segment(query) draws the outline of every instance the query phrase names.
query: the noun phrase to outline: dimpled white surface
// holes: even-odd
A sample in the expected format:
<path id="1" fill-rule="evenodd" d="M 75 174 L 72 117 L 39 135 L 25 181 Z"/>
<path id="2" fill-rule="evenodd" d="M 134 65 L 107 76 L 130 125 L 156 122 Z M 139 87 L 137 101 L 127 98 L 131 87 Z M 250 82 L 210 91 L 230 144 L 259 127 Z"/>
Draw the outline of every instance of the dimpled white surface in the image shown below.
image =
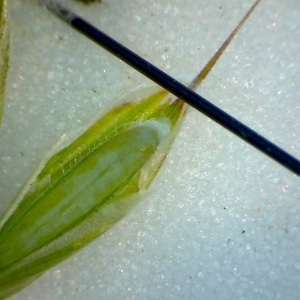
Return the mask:
<path id="1" fill-rule="evenodd" d="M 299 178 L 243 142 L 195 110 L 190 109 L 168 158 L 150 190 L 141 196 L 143 200 L 127 217 L 80 252 L 50 270 L 11 299 L 271 299 L 299 299 L 300 289 L 300 199 Z M 0 130 L 0 212 L 4 211 L 39 163 L 62 136 L 68 139 L 76 136 L 90 124 L 132 90 L 152 85 L 150 81 L 79 34 L 51 14 L 34 0 L 8 0 L 12 34 L 11 63 L 3 121 Z M 296 0 L 263 0 L 208 77 L 198 92 L 295 156 L 300 158 L 300 91 L 299 87 L 300 59 L 299 45 L 300 25 L 300 2 Z M 126 1 L 108 0 L 88 6 L 70 0 L 62 2 L 103 30 L 182 82 L 188 83 L 206 63 L 239 21 L 253 2 L 236 0 L 170 1 Z"/>

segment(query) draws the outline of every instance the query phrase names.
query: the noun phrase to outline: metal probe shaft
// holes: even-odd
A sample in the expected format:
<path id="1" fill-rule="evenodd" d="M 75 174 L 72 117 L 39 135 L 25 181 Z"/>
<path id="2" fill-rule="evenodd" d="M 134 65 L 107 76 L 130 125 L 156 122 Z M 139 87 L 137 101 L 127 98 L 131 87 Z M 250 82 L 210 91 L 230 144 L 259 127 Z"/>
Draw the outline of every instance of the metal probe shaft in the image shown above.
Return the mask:
<path id="1" fill-rule="evenodd" d="M 213 104 L 161 70 L 132 51 L 110 37 L 74 13 L 54 1 L 45 1 L 48 8 L 50 10 L 77 30 L 114 55 L 150 79 L 210 118 L 242 139 L 249 144 L 253 146 L 300 177 L 300 161 L 262 136 L 257 133 L 253 130 Z"/>

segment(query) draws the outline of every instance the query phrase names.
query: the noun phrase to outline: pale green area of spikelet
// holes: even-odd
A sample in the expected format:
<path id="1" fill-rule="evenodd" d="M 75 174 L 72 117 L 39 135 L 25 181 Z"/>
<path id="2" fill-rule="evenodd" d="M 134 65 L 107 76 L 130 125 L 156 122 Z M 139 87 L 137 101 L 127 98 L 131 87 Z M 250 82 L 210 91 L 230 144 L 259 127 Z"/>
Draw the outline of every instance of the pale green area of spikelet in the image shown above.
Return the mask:
<path id="1" fill-rule="evenodd" d="M 8 23 L 7 19 L 6 2 L 5 0 L 0 0 L 0 122 L 1 122 L 4 104 L 5 88 L 6 80 L 8 72 L 9 64 L 9 40 Z"/>
<path id="2" fill-rule="evenodd" d="M 69 256 L 108 229 L 125 215 L 131 207 L 139 201 L 138 192 L 148 187 L 157 173 L 170 146 L 178 126 L 176 126 L 185 109 L 185 105 L 179 100 L 172 100 L 166 91 L 159 91 L 136 103 L 132 102 L 124 104 L 110 111 L 94 124 L 85 132 L 70 144 L 51 157 L 39 169 L 36 174 L 28 183 L 8 210 L 0 222 L 0 297 L 6 297 L 18 291 L 46 270 Z"/>

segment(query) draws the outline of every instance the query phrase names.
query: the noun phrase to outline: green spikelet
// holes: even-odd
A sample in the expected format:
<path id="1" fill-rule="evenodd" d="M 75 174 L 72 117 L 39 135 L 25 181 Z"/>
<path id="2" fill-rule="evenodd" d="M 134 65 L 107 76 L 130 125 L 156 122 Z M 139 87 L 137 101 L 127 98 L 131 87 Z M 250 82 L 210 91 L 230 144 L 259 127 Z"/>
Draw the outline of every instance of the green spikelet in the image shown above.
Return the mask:
<path id="1" fill-rule="evenodd" d="M 148 187 L 159 170 L 176 134 L 178 126 L 187 107 L 180 99 L 175 99 L 167 91 L 161 90 L 138 102 L 130 102 L 111 110 L 74 141 L 51 157 L 40 166 L 33 177 L 24 188 L 0 221 L 0 299 L 16 293 L 48 269 L 66 258 L 103 233 L 124 216 L 139 200 L 138 193 Z M 232 33 L 189 86 L 193 89 L 203 81 L 238 31 L 260 1 L 257 0 Z"/>
<path id="2" fill-rule="evenodd" d="M 7 76 L 9 67 L 9 46 L 10 48 L 9 37 L 8 24 L 6 6 L 6 1 L 4 0 L 0 0 L 0 122 L 1 122 L 4 104 L 5 89 L 6 81 Z"/>
<path id="3" fill-rule="evenodd" d="M 148 187 L 158 171 L 173 139 L 177 124 L 184 111 L 185 106 L 182 101 L 169 99 L 167 91 L 160 91 L 148 97 L 137 103 L 127 103 L 109 112 L 69 145 L 53 156 L 40 169 L 37 175 L 30 180 L 1 221 L 0 240 L 0 297 L 6 296 L 27 284 L 46 270 L 69 256 L 105 231 L 115 223 L 137 202 L 140 197 L 133 197 L 140 191 Z"/>

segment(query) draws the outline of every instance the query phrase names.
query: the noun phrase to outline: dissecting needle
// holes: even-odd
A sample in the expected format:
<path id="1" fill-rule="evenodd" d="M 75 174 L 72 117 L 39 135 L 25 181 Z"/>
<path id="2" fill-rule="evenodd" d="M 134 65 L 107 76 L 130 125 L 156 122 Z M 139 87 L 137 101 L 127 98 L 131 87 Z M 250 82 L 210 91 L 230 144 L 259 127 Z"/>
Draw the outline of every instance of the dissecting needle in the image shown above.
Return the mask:
<path id="1" fill-rule="evenodd" d="M 231 132 L 259 150 L 294 173 L 300 176 L 300 161 L 262 136 L 257 133 L 253 130 L 213 104 L 187 87 L 127 48 L 104 33 L 68 9 L 54 1 L 44 0 L 47 8 L 69 24 L 74 28 L 117 57 L 153 81 L 187 103 Z"/>

